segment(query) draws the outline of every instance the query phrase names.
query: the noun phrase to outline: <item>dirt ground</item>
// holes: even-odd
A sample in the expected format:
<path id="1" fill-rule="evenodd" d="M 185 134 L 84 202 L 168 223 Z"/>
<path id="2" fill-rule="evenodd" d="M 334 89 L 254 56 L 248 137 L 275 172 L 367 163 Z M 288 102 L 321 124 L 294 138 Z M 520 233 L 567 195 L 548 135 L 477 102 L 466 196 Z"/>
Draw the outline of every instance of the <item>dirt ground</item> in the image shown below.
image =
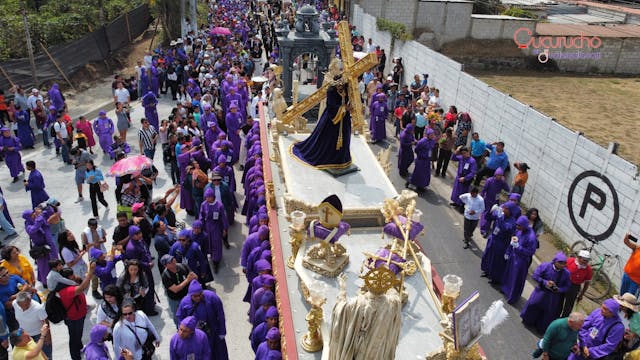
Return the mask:
<path id="1" fill-rule="evenodd" d="M 609 142 L 616 142 L 620 144 L 618 155 L 636 164 L 640 165 L 640 132 L 636 131 L 640 120 L 640 113 L 637 108 L 640 97 L 640 77 L 632 78 L 597 76 L 582 76 L 553 73 L 523 72 L 507 74 L 473 72 L 473 75 L 500 90 L 552 117 L 568 128 L 583 132 L 586 137 L 607 148 Z"/>

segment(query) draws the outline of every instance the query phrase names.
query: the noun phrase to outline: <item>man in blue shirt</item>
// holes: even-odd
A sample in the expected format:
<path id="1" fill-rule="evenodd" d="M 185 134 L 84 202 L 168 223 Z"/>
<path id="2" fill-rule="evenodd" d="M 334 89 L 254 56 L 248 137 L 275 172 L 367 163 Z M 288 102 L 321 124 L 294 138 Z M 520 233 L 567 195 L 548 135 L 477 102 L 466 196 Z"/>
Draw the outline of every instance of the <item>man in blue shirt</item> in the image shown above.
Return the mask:
<path id="1" fill-rule="evenodd" d="M 495 171 L 499 167 L 506 170 L 509 165 L 509 161 L 508 156 L 504 150 L 504 142 L 501 141 L 486 145 L 486 147 L 490 152 L 489 158 L 488 158 L 486 163 L 477 174 L 474 183 L 475 186 L 479 186 L 482 179 L 486 176 L 491 176 Z"/>
<path id="2" fill-rule="evenodd" d="M 471 148 L 471 155 L 476 161 L 476 166 L 482 166 L 485 150 L 486 152 L 486 143 L 479 138 L 479 134 L 475 131 L 472 135 Z"/>

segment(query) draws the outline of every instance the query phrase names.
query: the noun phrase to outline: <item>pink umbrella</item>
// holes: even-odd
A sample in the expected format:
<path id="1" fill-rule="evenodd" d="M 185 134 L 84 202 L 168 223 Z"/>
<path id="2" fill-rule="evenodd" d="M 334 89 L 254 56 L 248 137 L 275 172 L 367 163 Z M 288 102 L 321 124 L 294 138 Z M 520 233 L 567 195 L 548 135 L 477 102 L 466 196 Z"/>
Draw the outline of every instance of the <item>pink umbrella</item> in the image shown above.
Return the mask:
<path id="1" fill-rule="evenodd" d="M 211 35 L 232 35 L 232 33 L 230 29 L 225 27 L 214 27 L 210 32 Z"/>
<path id="2" fill-rule="evenodd" d="M 147 168 L 151 168 L 153 161 L 147 157 L 143 155 L 137 155 L 131 157 L 125 158 L 118 161 L 113 165 L 111 167 L 108 172 L 108 175 L 113 176 L 121 176 L 129 174 L 133 174 Z"/>

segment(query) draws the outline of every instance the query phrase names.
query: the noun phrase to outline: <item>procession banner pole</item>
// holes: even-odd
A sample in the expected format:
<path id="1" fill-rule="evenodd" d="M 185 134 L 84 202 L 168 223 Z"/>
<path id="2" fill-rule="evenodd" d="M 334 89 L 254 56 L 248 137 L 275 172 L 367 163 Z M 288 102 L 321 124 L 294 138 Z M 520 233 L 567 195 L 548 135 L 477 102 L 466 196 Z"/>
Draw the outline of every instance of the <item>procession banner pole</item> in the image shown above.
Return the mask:
<path id="1" fill-rule="evenodd" d="M 132 39 L 131 34 L 129 21 L 128 17 L 128 13 L 125 13 L 125 19 L 127 30 L 128 37 L 129 43 L 132 43 Z"/>
<path id="2" fill-rule="evenodd" d="M 0 64 L 0 70 L 5 78 L 9 81 L 13 88 L 14 86 L 15 88 L 15 84 L 8 75 L 2 66 Z"/>
<path id="3" fill-rule="evenodd" d="M 40 44 L 42 48 L 54 65 L 67 82 L 73 89 L 77 91 L 77 90 L 73 84 L 68 78 L 64 72 L 50 53 L 46 48 L 42 42 L 40 42 Z"/>

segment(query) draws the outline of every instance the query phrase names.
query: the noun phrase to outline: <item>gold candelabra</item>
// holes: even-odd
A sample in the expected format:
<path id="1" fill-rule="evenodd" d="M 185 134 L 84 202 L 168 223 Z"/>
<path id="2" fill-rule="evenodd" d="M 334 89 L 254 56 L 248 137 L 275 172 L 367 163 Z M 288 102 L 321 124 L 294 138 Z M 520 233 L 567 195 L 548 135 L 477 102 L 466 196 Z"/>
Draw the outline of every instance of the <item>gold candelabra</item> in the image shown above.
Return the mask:
<path id="1" fill-rule="evenodd" d="M 307 300 L 311 305 L 311 309 L 305 318 L 308 324 L 308 331 L 303 336 L 301 340 L 301 346 L 308 352 L 315 352 L 320 351 L 323 347 L 323 340 L 321 331 L 321 327 L 323 320 L 323 312 L 322 307 L 326 302 L 326 298 L 324 298 L 320 295 L 312 291 Z"/>
<path id="2" fill-rule="evenodd" d="M 288 257 L 287 262 L 287 266 L 292 269 L 294 268 L 295 261 L 303 239 L 305 235 L 305 224 L 306 214 L 300 210 L 296 210 L 291 213 L 291 217 L 292 223 L 289 227 L 290 233 L 290 238 L 289 242 L 292 248 L 292 254 Z"/>

